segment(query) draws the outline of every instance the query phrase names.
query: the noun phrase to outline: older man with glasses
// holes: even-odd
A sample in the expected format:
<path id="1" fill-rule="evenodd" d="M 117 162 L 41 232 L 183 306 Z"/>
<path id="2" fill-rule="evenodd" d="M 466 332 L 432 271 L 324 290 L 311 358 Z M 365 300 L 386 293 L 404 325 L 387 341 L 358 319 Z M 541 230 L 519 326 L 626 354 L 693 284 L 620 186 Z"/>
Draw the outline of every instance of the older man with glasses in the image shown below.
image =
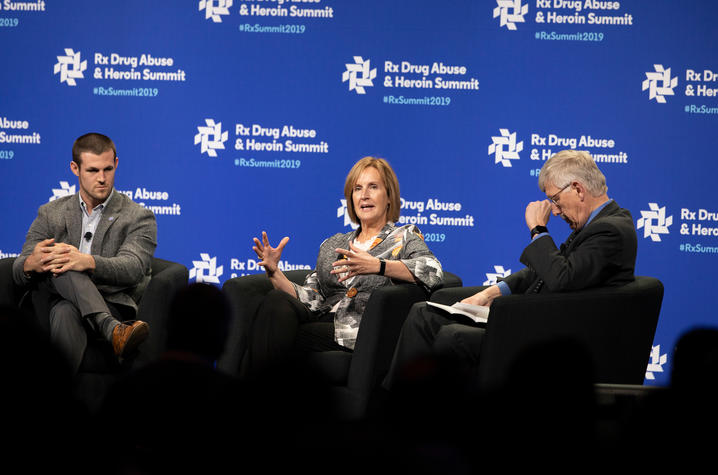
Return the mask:
<path id="1" fill-rule="evenodd" d="M 488 306 L 499 296 L 521 293 L 560 292 L 573 291 L 599 286 L 618 286 L 633 281 L 637 244 L 636 232 L 630 212 L 608 197 L 605 177 L 587 151 L 563 150 L 546 161 L 539 175 L 539 187 L 546 195 L 548 199 L 530 202 L 526 207 L 525 218 L 531 240 L 521 255 L 520 260 L 526 267 L 462 301 L 472 305 Z M 420 303 L 413 307 L 402 329 L 391 367 L 383 385 L 387 389 L 392 389 L 403 368 L 422 357 L 452 358 L 472 366 L 477 366 L 485 328 L 458 323 L 442 310 Z M 564 243 L 557 247 L 547 227 L 551 214 L 562 217 L 573 231 Z"/>

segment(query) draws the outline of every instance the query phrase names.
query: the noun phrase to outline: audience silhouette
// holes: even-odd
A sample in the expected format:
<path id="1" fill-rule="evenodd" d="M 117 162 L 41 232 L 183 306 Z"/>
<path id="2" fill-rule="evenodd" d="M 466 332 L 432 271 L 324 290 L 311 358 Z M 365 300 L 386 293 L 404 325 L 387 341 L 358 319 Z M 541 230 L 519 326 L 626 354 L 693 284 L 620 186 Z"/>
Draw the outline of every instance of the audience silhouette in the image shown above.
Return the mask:
<path id="1" fill-rule="evenodd" d="M 717 440 L 718 415 L 718 328 L 697 328 L 683 334 L 674 347 L 670 383 L 667 387 L 640 387 L 630 395 L 607 402 L 597 396 L 591 358 L 584 347 L 572 340 L 558 339 L 526 348 L 509 369 L 504 385 L 488 390 L 469 383 L 475 380 L 475 369 L 457 365 L 455 361 L 425 358 L 408 367 L 391 393 L 378 393 L 368 417 L 359 421 L 338 420 L 329 406 L 329 388 L 298 364 L 285 361 L 248 380 L 235 378 L 216 370 L 215 362 L 223 352 L 231 308 L 218 287 L 195 282 L 178 293 L 171 306 L 166 352 L 159 359 L 122 377 L 110 389 L 100 408 L 93 412 L 74 395 L 70 367 L 32 318 L 15 307 L 0 307 L 0 357 L 5 384 L 0 397 L 6 412 L 3 427 L 10 438 L 2 449 L 5 461 L 22 463 L 23 471 L 66 470 L 76 473 L 149 474 L 175 472 L 222 473 L 244 467 L 259 467 L 268 472 L 310 469 L 317 474 L 335 472 L 362 473 L 379 468 L 417 473 L 470 474 L 496 464 L 507 471 L 544 467 L 557 471 L 602 471 L 612 467 L 660 469 L 668 462 L 699 466 L 708 461 Z"/>
<path id="2" fill-rule="evenodd" d="M 139 469 L 143 473 L 160 473 L 169 470 L 186 470 L 210 464 L 213 460 L 205 457 L 216 452 L 218 440 L 237 429 L 225 426 L 234 380 L 215 369 L 214 363 L 223 350 L 229 317 L 229 307 L 220 289 L 209 284 L 193 283 L 178 293 L 171 304 L 168 326 L 167 349 L 158 360 L 134 371 L 117 381 L 109 390 L 97 418 L 106 427 L 106 437 L 122 442 L 122 457 L 114 457 L 116 470 L 123 473 Z M 117 447 L 112 443 L 106 456 L 111 457 Z"/>
<path id="3" fill-rule="evenodd" d="M 0 308 L 0 372 L 3 384 L 0 393 L 0 402 L 2 409 L 2 429 L 5 435 L 0 451 L 4 465 L 28 473 L 41 473 L 50 469 L 66 472 L 81 473 L 84 461 L 77 457 L 77 442 L 85 437 L 84 429 L 89 425 L 90 415 L 83 405 L 76 400 L 73 393 L 71 368 L 63 355 L 50 341 L 45 332 L 36 325 L 34 319 L 16 307 L 4 306 Z"/>
<path id="4" fill-rule="evenodd" d="M 690 329 L 682 334 L 673 349 L 672 366 L 669 385 L 662 390 L 652 391 L 632 402 L 620 435 L 620 448 L 634 464 L 643 468 L 660 470 L 673 464 L 687 470 L 703 470 L 706 463 L 712 463 L 713 452 L 718 442 L 718 405 L 718 329 L 701 327 Z"/>

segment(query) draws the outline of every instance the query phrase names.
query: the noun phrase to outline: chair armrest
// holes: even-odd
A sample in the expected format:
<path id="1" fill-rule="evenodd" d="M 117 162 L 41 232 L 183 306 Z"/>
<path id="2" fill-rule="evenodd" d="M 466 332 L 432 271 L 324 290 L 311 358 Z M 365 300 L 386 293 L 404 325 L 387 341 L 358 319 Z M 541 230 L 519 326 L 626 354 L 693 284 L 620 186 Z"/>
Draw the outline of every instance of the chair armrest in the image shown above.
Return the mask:
<path id="1" fill-rule="evenodd" d="M 377 289 L 373 291 L 363 314 L 349 371 L 347 386 L 351 389 L 360 389 L 373 388 L 388 370 L 401 329 L 410 309 L 414 303 L 427 300 L 427 296 L 423 289 L 413 284 L 398 284 Z"/>
<path id="2" fill-rule="evenodd" d="M 142 296 L 138 307 L 137 318 L 147 322 L 150 327 L 150 333 L 148 339 L 140 348 L 140 352 L 137 358 L 137 364 L 141 365 L 154 360 L 166 349 L 169 312 L 171 303 L 177 292 L 188 285 L 189 270 L 182 264 L 153 257 L 152 266 L 152 277 Z"/>
<path id="3" fill-rule="evenodd" d="M 224 351 L 218 360 L 217 365 L 218 369 L 233 376 L 240 376 L 242 371 L 242 363 L 247 347 L 247 342 L 253 319 L 264 297 L 273 287 L 267 275 L 262 273 L 231 278 L 223 283 L 222 290 L 230 304 L 231 314 L 227 338 Z M 294 283 L 301 284 L 311 270 L 294 270 L 285 272 L 285 276 Z"/>
<path id="4" fill-rule="evenodd" d="M 13 272 L 12 268 L 15 258 L 16 257 L 8 257 L 0 259 L 0 305 L 7 306 L 17 306 L 19 302 L 24 290 L 22 287 L 15 284 L 13 277 Z"/>
<path id="5" fill-rule="evenodd" d="M 441 284 L 431 290 L 435 292 L 440 289 L 446 288 L 461 287 L 463 284 L 462 280 L 459 276 L 445 270 L 443 272 L 443 278 Z"/>
<path id="6" fill-rule="evenodd" d="M 601 383 L 642 384 L 656 328 L 663 295 L 663 285 L 655 278 L 637 278 L 636 282 L 620 287 L 591 289 L 582 291 L 550 294 L 525 294 L 500 297 L 493 301 L 481 350 L 480 379 L 484 387 L 500 382 L 507 373 L 512 362 L 523 350 L 532 345 L 560 338 L 570 338 L 585 346 L 593 359 L 594 381 Z"/>

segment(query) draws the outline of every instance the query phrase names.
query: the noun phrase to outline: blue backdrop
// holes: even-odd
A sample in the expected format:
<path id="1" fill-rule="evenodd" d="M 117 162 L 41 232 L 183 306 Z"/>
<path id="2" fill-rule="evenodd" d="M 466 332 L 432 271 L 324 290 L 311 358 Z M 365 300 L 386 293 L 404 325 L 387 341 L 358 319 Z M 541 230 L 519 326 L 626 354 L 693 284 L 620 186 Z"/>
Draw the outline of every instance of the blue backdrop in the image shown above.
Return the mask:
<path id="1" fill-rule="evenodd" d="M 670 1 L 455 0 L 448 2 L 420 0 L 341 2 L 331 0 L 73 1 L 1 1 L 0 6 L 0 190 L 4 225 L 0 229 L 0 256 L 19 254 L 27 230 L 40 204 L 78 189 L 69 167 L 73 139 L 91 130 L 106 133 L 117 143 L 119 160 L 116 188 L 156 212 L 159 240 L 156 256 L 188 265 L 192 280 L 220 283 L 234 276 L 258 272 L 251 239 L 265 229 L 274 244 L 285 235 L 292 237 L 283 255 L 283 268 L 313 267 L 321 240 L 350 228 L 342 201 L 345 175 L 356 160 L 369 154 L 387 158 L 399 176 L 403 201 L 402 220 L 417 224 L 446 269 L 463 277 L 465 285 L 481 285 L 522 267 L 517 258 L 529 239 L 523 216 L 527 201 L 544 198 L 537 186 L 537 172 L 546 158 L 564 147 L 590 150 L 607 178 L 610 196 L 633 213 L 639 237 L 637 274 L 659 277 L 667 289 L 645 381 L 650 385 L 669 381 L 671 347 L 686 329 L 715 323 L 716 291 L 705 271 L 714 264 L 718 250 L 718 208 L 708 189 L 717 174 L 718 68 L 716 57 L 718 4 L 710 0 Z M 557 240 L 564 240 L 569 228 L 555 218 L 548 224 Z"/>

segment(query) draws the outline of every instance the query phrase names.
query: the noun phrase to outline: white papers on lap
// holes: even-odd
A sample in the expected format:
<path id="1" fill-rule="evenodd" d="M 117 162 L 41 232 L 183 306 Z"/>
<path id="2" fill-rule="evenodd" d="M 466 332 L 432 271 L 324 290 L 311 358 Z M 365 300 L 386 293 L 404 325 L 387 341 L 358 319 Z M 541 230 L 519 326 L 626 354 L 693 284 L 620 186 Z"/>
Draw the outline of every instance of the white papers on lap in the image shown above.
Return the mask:
<path id="1" fill-rule="evenodd" d="M 486 323 L 489 315 L 490 308 L 486 306 L 481 306 L 457 302 L 450 306 L 428 301 L 427 304 L 441 309 L 453 315 L 462 315 L 467 317 L 477 323 Z"/>

